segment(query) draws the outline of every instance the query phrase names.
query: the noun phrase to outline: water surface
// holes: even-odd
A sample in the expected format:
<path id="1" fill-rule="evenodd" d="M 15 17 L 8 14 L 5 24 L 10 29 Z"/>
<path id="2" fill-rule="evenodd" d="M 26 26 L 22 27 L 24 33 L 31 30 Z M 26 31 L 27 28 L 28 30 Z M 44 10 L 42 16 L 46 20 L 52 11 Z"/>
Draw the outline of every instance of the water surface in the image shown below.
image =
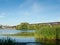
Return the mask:
<path id="1" fill-rule="evenodd" d="M 35 32 L 35 30 L 24 30 L 26 31 L 22 30 L 0 30 L 0 34 L 14 34 L 24 32 Z"/>
<path id="2" fill-rule="evenodd" d="M 4 36 L 1 34 L 14 34 L 24 32 L 35 32 L 35 30 L 27 30 L 21 31 L 23 30 L 0 30 L 0 39 L 7 39 L 7 37 L 13 39 L 11 40 L 15 40 L 17 42 L 24 42 L 28 44 L 25 45 L 35 45 L 37 44 L 32 42 L 36 42 L 34 37 L 27 37 L 15 36 Z M 29 42 L 31 42 L 31 43 L 27 43 Z M 39 43 L 39 45 L 40 45 L 40 44 Z"/>

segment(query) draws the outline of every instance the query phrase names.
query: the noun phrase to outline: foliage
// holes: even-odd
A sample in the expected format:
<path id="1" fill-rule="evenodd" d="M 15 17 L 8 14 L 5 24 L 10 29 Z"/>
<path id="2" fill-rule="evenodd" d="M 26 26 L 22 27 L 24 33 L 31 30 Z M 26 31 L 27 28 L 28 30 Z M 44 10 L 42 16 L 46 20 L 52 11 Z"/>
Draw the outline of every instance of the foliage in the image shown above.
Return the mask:
<path id="1" fill-rule="evenodd" d="M 48 26 L 50 25 L 44 24 L 32 24 L 26 23 L 22 23 L 16 26 L 17 31 L 18 30 L 35 30 L 40 28 L 41 27 Z"/>
<path id="2" fill-rule="evenodd" d="M 45 41 L 46 42 L 47 41 L 47 42 L 55 42 L 56 43 L 57 40 L 56 39 L 60 40 L 60 24 L 53 24 L 53 23 L 49 24 L 48 23 L 42 23 L 42 24 L 26 24 L 26 23 L 20 24 L 19 26 L 16 26 L 17 28 L 16 29 L 18 28 L 20 30 L 20 29 L 24 29 L 24 30 L 26 29 L 26 30 L 35 30 L 36 31 L 34 34 L 36 39 L 37 38 L 38 41 Z M 19 27 L 19 28 L 18 27 Z M 59 41 L 58 42 L 59 42 Z"/>
<path id="3" fill-rule="evenodd" d="M 0 39 L 0 45 L 15 45 L 15 41 L 9 38 L 5 39 Z"/>
<path id="4" fill-rule="evenodd" d="M 44 45 L 46 43 L 52 45 L 54 44 L 55 45 L 57 44 L 55 43 L 60 44 L 60 40 L 59 42 L 60 38 L 60 25 L 51 25 L 53 26 L 48 27 L 50 26 L 44 26 L 39 28 L 41 29 L 37 29 L 35 34 L 36 40 L 36 41 L 40 42 L 44 42 Z"/>
<path id="5" fill-rule="evenodd" d="M 56 39 L 56 31 L 54 27 L 48 27 L 44 26 L 46 27 L 41 27 L 37 32 L 36 30 L 37 35 L 38 35 L 42 38 L 52 39 Z"/>
<path id="6" fill-rule="evenodd" d="M 33 24 L 25 23 L 21 23 L 21 24 L 16 26 L 16 29 L 21 30 L 36 30 L 36 33 L 34 33 L 38 36 L 40 36 L 40 38 L 44 38 L 53 39 L 60 38 L 60 32 L 59 34 L 60 30 L 60 23 L 59 25 L 57 24 L 49 24 L 45 23 L 39 24 Z"/>
<path id="7" fill-rule="evenodd" d="M 21 25 L 17 25 L 16 28 L 18 30 L 28 30 L 29 24 L 27 23 L 21 23 Z"/>

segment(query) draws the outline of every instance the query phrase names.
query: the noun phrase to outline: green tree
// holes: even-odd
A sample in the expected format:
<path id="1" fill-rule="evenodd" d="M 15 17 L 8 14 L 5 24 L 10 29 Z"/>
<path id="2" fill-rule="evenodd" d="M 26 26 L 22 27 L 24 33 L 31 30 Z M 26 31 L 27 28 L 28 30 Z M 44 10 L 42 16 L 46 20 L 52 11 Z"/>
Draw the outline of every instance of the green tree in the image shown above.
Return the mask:
<path id="1" fill-rule="evenodd" d="M 27 23 L 21 23 L 21 24 L 16 26 L 16 29 L 21 30 L 27 30 L 29 28 L 29 24 Z"/>

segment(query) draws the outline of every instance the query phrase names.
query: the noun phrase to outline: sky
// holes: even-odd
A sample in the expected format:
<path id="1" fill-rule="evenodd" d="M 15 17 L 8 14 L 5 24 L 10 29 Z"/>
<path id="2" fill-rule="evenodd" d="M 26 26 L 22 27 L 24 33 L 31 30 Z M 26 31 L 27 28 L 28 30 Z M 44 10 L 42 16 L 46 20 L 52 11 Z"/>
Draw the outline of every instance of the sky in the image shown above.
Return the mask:
<path id="1" fill-rule="evenodd" d="M 60 0 L 0 0 L 0 24 L 5 25 L 17 25 L 23 22 L 34 23 L 38 23 L 51 22 L 56 22 L 60 21 Z"/>

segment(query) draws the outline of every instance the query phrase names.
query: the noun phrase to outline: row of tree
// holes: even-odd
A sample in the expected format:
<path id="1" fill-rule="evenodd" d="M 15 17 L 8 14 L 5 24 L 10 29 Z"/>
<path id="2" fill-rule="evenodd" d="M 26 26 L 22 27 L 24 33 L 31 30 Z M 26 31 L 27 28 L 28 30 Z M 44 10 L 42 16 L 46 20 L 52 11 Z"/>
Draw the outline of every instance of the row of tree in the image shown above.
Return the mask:
<path id="1" fill-rule="evenodd" d="M 29 30 L 33 29 L 33 26 L 28 23 L 22 23 L 18 25 L 17 24 L 16 29 L 21 30 Z"/>
<path id="2" fill-rule="evenodd" d="M 22 23 L 16 26 L 17 31 L 18 30 L 31 30 L 40 29 L 41 27 L 45 27 L 46 26 L 47 27 L 51 27 L 56 25 L 54 24 L 55 25 L 47 23 L 43 23 L 33 24 L 26 23 Z"/>

